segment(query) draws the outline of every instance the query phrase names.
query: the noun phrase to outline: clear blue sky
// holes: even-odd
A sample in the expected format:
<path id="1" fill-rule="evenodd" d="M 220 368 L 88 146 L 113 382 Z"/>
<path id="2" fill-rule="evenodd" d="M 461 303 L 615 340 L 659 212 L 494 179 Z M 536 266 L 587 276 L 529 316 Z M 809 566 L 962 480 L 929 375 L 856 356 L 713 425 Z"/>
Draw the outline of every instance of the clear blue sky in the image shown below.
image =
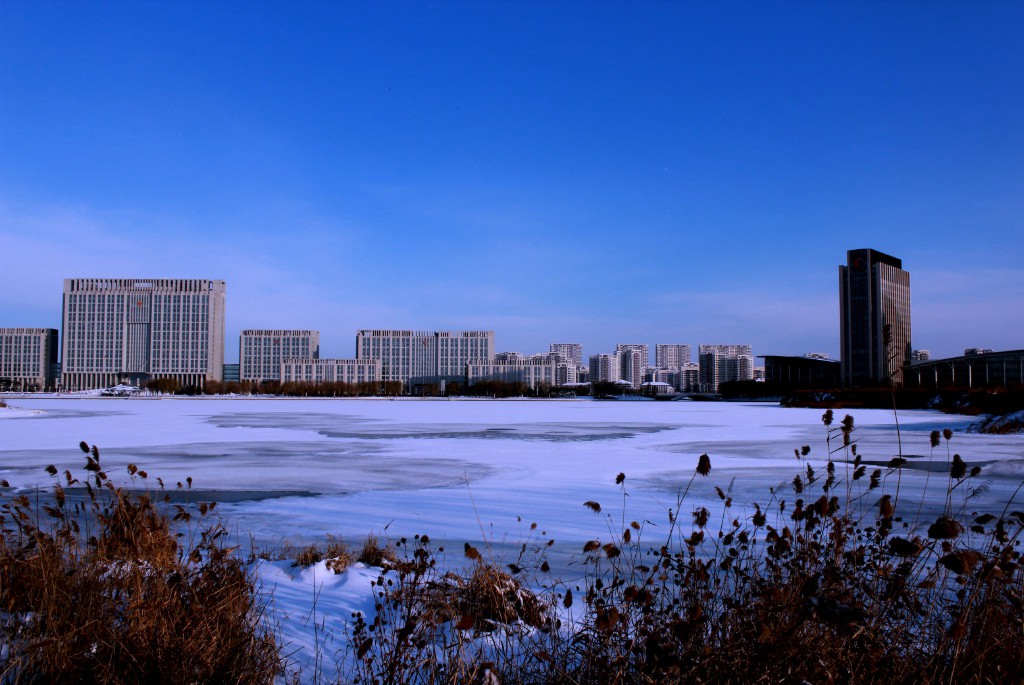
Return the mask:
<path id="1" fill-rule="evenodd" d="M 62 278 L 94 276 L 223 278 L 228 282 L 228 359 L 237 358 L 237 332 L 243 328 L 319 328 L 324 356 L 352 356 L 356 328 L 494 329 L 499 350 L 542 351 L 551 342 L 582 342 L 587 354 L 611 351 L 616 342 L 751 343 L 756 354 L 838 353 L 837 269 L 849 248 L 872 247 L 902 258 L 912 278 L 913 345 L 946 357 L 968 346 L 1024 349 L 1024 2 L 946 2 L 413 2 L 0 2 L 0 326 L 59 326 Z"/>

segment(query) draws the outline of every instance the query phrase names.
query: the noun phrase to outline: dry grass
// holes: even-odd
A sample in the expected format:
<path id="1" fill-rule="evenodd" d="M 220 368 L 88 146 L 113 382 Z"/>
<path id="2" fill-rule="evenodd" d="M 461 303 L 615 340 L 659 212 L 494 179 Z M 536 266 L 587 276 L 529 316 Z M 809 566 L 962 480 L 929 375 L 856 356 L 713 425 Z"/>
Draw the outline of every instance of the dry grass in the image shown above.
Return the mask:
<path id="1" fill-rule="evenodd" d="M 328 535 L 326 544 L 322 550 L 320 544 L 312 544 L 298 550 L 288 547 L 282 550 L 280 558 L 285 559 L 293 559 L 293 566 L 308 567 L 326 559 L 326 567 L 338 574 L 344 572 L 353 562 L 353 552 L 341 539 L 334 536 Z"/>
<path id="2" fill-rule="evenodd" d="M 459 573 L 437 571 L 439 554 L 424 536 L 398 546 L 404 557 L 377 579 L 377 614 L 354 624 L 348 681 L 371 683 L 458 683 L 490 678 L 509 683 L 1019 683 L 1024 681 L 1024 575 L 1020 551 L 1024 513 L 1007 508 L 999 514 L 966 513 L 980 470 L 948 452 L 952 433 L 932 434 L 932 450 L 946 447 L 948 466 L 944 512 L 932 521 L 920 519 L 921 503 L 900 500 L 903 461 L 895 458 L 888 468 L 869 468 L 858 453 L 854 422 L 849 416 L 836 426 L 826 412 L 826 457 L 815 461 L 809 447 L 795 450 L 799 472 L 785 492 L 770 489 L 763 504 L 752 512 L 735 510 L 729 492 L 716 488 L 722 501 L 714 516 L 703 506 L 687 506 L 687 484 L 669 515 L 669 532 L 652 541 L 646 522 L 620 525 L 597 501 L 583 503 L 607 524 L 609 536 L 583 546 L 587 570 L 581 582 L 546 581 L 545 541 L 527 541 L 537 556 L 528 565 L 520 556 L 507 573 L 467 544 L 471 568 Z M 700 456 L 691 479 L 711 477 L 711 458 Z M 539 595 L 526 590 L 521 580 L 532 572 Z M 616 478 L 626 502 L 626 477 Z"/>
<path id="3" fill-rule="evenodd" d="M 196 507 L 156 505 L 148 495 L 137 495 L 116 486 L 101 468 L 99 450 L 81 443 L 88 457 L 82 482 L 67 471 L 53 489 L 52 504 L 39 505 L 23 495 L 8 499 L 0 507 L 0 634 L 4 648 L 0 668 L 0 681 L 7 683 L 80 682 L 111 683 L 210 683 L 215 682 L 270 683 L 280 667 L 275 638 L 260 626 L 264 607 L 257 597 L 251 575 L 224 544 L 225 529 L 208 518 L 215 505 L 203 503 Z M 129 465 L 130 479 L 147 484 L 147 474 Z M 46 470 L 56 478 L 57 470 L 51 466 Z"/>
<path id="4" fill-rule="evenodd" d="M 397 563 L 398 559 L 394 545 L 382 545 L 375 534 L 371 533 L 367 536 L 355 560 L 371 567 L 383 567 Z"/>

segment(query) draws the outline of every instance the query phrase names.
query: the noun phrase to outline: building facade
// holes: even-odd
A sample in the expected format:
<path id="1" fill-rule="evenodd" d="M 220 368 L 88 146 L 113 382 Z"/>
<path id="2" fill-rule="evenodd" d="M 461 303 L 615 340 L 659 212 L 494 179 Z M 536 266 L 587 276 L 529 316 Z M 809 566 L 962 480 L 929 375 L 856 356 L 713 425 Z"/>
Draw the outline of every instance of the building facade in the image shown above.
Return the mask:
<path id="1" fill-rule="evenodd" d="M 793 389 L 832 389 L 838 386 L 840 378 L 840 363 L 836 360 L 827 359 L 817 355 L 792 356 L 764 355 L 765 381 L 782 388 Z"/>
<path id="2" fill-rule="evenodd" d="M 655 366 L 660 369 L 676 368 L 680 368 L 687 364 L 691 363 L 692 349 L 689 344 L 657 344 L 655 347 Z"/>
<path id="3" fill-rule="evenodd" d="M 470 362 L 467 366 L 467 384 L 472 385 L 481 381 L 488 380 L 507 382 L 522 382 L 532 390 L 543 385 L 554 386 L 559 385 L 559 364 L 557 355 L 536 355 L 532 357 L 514 362 L 500 363 L 491 363 L 480 361 Z"/>
<path id="4" fill-rule="evenodd" d="M 56 380 L 54 373 L 58 358 L 58 333 L 56 329 L 40 328 L 0 328 L 0 390 L 28 391 L 52 390 Z"/>
<path id="5" fill-rule="evenodd" d="M 281 362 L 278 375 L 281 383 L 344 383 L 352 385 L 366 383 L 378 383 L 382 380 L 381 365 L 378 360 L 354 359 L 321 359 L 320 358 L 304 358 L 286 359 Z"/>
<path id="6" fill-rule="evenodd" d="M 643 368 L 649 367 L 649 346 L 646 344 L 617 344 L 616 347 L 615 352 L 621 354 L 624 352 L 630 351 L 637 352 L 640 356 L 640 362 Z"/>
<path id="7" fill-rule="evenodd" d="M 223 365 L 222 380 L 225 383 L 236 383 L 240 382 L 240 365 L 236 363 L 233 364 L 227 363 Z"/>
<path id="8" fill-rule="evenodd" d="M 678 390 L 685 392 L 698 392 L 700 385 L 700 364 L 690 362 L 679 369 L 679 383 Z"/>
<path id="9" fill-rule="evenodd" d="M 867 386 L 902 382 L 902 368 L 911 362 L 910 274 L 902 269 L 902 260 L 871 249 L 848 250 L 846 266 L 839 265 L 841 372 L 842 385 L 848 387 Z"/>
<path id="10" fill-rule="evenodd" d="M 703 344 L 698 347 L 699 367 L 699 392 L 717 393 L 720 384 L 725 382 L 753 380 L 753 370 L 754 366 L 751 345 L 731 345 Z"/>
<path id="11" fill-rule="evenodd" d="M 241 331 L 239 349 L 239 380 L 258 382 L 266 381 L 281 380 L 281 366 L 284 359 L 319 359 L 319 331 L 307 330 L 260 330 L 250 329 Z"/>
<path id="12" fill-rule="evenodd" d="M 397 381 L 408 384 L 442 383 L 452 381 L 465 381 L 468 364 L 472 361 L 490 361 L 494 355 L 494 331 L 426 331 L 366 329 L 357 331 L 356 342 L 356 359 L 380 359 L 383 381 Z"/>
<path id="13" fill-rule="evenodd" d="M 549 352 L 559 355 L 564 362 L 571 364 L 576 367 L 582 366 L 583 362 L 582 345 L 577 343 L 551 343 L 549 346 Z"/>
<path id="14" fill-rule="evenodd" d="M 617 354 L 598 354 L 589 356 L 589 382 L 593 383 L 606 382 L 615 382 L 619 380 L 619 359 Z"/>
<path id="15" fill-rule="evenodd" d="M 919 362 L 904 369 L 904 383 L 906 387 L 938 389 L 1007 388 L 1024 388 L 1024 350 L 973 353 L 957 357 Z"/>
<path id="16" fill-rule="evenodd" d="M 64 280 L 61 355 L 61 385 L 72 390 L 106 387 L 124 381 L 137 385 L 153 378 L 174 378 L 184 386 L 203 387 L 208 380 L 222 380 L 224 356 L 225 282 L 221 280 L 195 279 L 121 279 L 84 278 Z"/>
<path id="17" fill-rule="evenodd" d="M 637 389 L 642 385 L 647 368 L 644 362 L 644 356 L 639 350 L 633 349 L 626 349 L 616 353 L 619 361 L 619 380 L 627 382 L 632 388 Z"/>

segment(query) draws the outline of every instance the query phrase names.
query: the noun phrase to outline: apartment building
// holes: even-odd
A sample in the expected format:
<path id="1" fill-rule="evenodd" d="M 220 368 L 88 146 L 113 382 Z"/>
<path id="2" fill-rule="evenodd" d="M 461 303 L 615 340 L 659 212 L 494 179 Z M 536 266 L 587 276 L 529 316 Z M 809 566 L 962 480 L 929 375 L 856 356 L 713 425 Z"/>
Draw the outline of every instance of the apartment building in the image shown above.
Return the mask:
<path id="1" fill-rule="evenodd" d="M 577 343 L 551 343 L 549 346 L 550 353 L 558 354 L 562 360 L 576 367 L 582 366 L 583 362 L 582 345 Z"/>
<path id="2" fill-rule="evenodd" d="M 698 349 L 700 382 L 699 386 L 700 392 L 717 393 L 719 384 L 730 381 L 753 380 L 753 371 L 754 365 L 751 345 L 733 345 L 701 344 Z"/>
<path id="3" fill-rule="evenodd" d="M 687 344 L 657 344 L 655 347 L 655 367 L 659 369 L 680 368 L 687 364 L 691 363 L 691 345 Z"/>
<path id="4" fill-rule="evenodd" d="M 620 380 L 620 366 L 618 354 L 598 354 L 589 356 L 589 380 L 592 383 L 605 382 L 614 382 Z"/>

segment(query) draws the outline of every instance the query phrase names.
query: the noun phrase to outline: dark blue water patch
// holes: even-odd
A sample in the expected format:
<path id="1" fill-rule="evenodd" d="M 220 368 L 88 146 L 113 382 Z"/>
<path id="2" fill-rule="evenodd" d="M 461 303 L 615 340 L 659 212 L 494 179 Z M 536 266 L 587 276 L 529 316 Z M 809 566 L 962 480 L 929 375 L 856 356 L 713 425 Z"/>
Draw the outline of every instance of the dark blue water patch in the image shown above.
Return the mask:
<path id="1" fill-rule="evenodd" d="M 329 414 L 235 413 L 207 417 L 206 421 L 220 428 L 268 428 L 310 431 L 329 438 L 364 440 L 437 439 L 479 439 L 524 440 L 555 442 L 571 442 L 615 440 L 678 429 L 678 425 L 619 423 L 611 424 L 543 422 L 517 425 L 469 424 L 408 424 L 387 422 L 343 415 Z"/>
<path id="2" fill-rule="evenodd" d="M 496 470 L 488 465 L 451 457 L 393 455 L 383 443 L 321 441 L 311 442 L 266 442 L 206 443 L 110 448 L 101 451 L 101 466 L 116 480 L 127 478 L 126 466 L 133 463 L 148 473 L 149 482 L 156 488 L 164 470 L 179 472 L 193 468 L 214 467 L 219 474 L 216 480 L 231 483 L 230 473 L 240 473 L 238 488 L 224 487 L 224 491 L 268 491 L 289 493 L 298 490 L 321 494 L 343 495 L 367 491 L 401 490 L 451 487 L 477 481 L 493 474 Z M 39 450 L 0 453 L 0 472 L 8 473 L 7 480 L 15 480 L 14 476 L 39 476 L 47 463 L 54 463 L 61 472 L 68 468 L 74 477 L 84 478 L 84 454 L 71 452 L 67 461 L 58 460 L 52 451 Z M 305 468 L 315 473 L 327 467 L 340 476 L 323 485 L 314 477 L 302 475 Z M 266 481 L 252 487 L 251 469 L 269 469 Z M 170 490 L 176 484 L 169 481 L 165 483 Z"/>
<path id="3" fill-rule="evenodd" d="M 318 493 L 306 490 L 225 490 L 211 489 L 169 488 L 161 489 L 131 488 L 123 487 L 120 492 L 135 498 L 146 497 L 157 504 L 192 504 L 197 506 L 201 503 L 233 504 L 237 503 L 256 502 L 289 497 L 317 497 Z M 68 504 L 88 503 L 91 499 L 84 487 L 63 487 Z M 54 504 L 54 498 L 52 489 L 39 488 L 39 492 L 41 504 Z M 109 502 L 109 492 L 102 490 L 99 494 L 99 502 Z"/>
<path id="4" fill-rule="evenodd" d="M 63 419 L 94 418 L 101 418 L 128 414 L 129 412 L 122 411 L 94 410 L 86 410 L 66 409 L 60 408 L 58 409 L 49 409 L 41 410 L 31 409 L 32 413 L 13 417 L 16 418 L 28 418 L 40 420 L 47 419 Z"/>

